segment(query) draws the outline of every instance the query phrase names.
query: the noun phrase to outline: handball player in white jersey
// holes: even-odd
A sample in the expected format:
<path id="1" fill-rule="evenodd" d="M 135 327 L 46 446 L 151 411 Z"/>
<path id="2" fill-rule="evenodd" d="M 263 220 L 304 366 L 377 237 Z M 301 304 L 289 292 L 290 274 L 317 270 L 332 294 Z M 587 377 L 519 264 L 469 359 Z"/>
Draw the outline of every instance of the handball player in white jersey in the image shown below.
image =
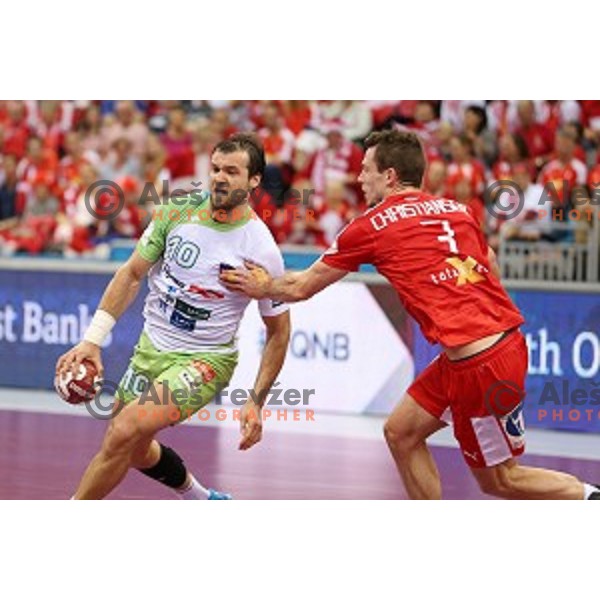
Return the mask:
<path id="1" fill-rule="evenodd" d="M 144 278 L 148 277 L 149 291 L 145 301 L 143 330 L 116 394 L 116 414 L 110 422 L 100 449 L 88 466 L 74 495 L 74 499 L 100 499 L 110 493 L 132 468 L 169 487 L 182 499 L 230 499 L 229 495 L 206 488 L 191 474 L 178 454 L 157 441 L 156 436 L 160 430 L 189 418 L 209 402 L 231 379 L 238 358 L 236 336 L 243 313 L 250 300 L 245 295 L 227 290 L 219 280 L 220 271 L 242 267 L 247 259 L 260 264 L 274 277 L 284 275 L 282 256 L 270 232 L 249 206 L 249 193 L 260 184 L 265 166 L 264 151 L 259 141 L 251 134 L 237 134 L 218 144 L 212 154 L 211 193 L 174 199 L 166 206 L 157 206 L 153 220 L 139 241 L 133 255 L 117 272 L 107 287 L 92 321 L 81 342 L 58 359 L 56 370 L 59 376 L 77 372 L 81 361 L 88 358 L 102 374 L 101 345 L 117 321 L 137 295 Z M 285 304 L 267 299 L 259 301 L 259 310 L 267 329 L 266 343 L 252 395 L 241 411 L 241 450 L 246 450 L 261 440 L 262 433 L 261 407 L 283 364 L 290 336 L 289 310 Z"/>

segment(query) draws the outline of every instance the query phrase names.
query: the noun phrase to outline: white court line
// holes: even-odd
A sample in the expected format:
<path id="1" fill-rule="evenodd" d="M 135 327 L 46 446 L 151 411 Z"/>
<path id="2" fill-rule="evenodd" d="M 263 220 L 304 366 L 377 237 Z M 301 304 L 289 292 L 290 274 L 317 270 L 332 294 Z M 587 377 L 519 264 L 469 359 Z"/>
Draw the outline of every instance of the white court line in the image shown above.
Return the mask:
<path id="1" fill-rule="evenodd" d="M 293 421 L 293 411 L 288 408 L 286 421 L 277 420 L 275 416 L 265 421 L 265 434 L 269 431 L 289 432 L 310 435 L 327 435 L 360 439 L 380 440 L 384 444 L 382 431 L 385 418 L 380 416 L 362 415 L 347 415 L 328 413 L 316 413 L 313 421 L 304 420 L 304 411 L 299 411 L 301 420 Z M 527 454 L 577 459 L 600 460 L 600 434 L 529 429 L 527 433 Z M 54 392 L 11 388 L 0 388 L 0 411 L 7 410 L 48 414 L 59 414 L 92 418 L 83 406 L 71 406 L 61 401 Z M 228 412 L 225 421 L 217 421 L 215 414 L 217 407 L 208 405 L 212 418 L 204 422 L 194 417 L 183 426 L 203 426 L 237 428 L 238 424 L 231 416 L 232 407 L 223 407 Z M 444 447 L 457 447 L 450 428 L 446 428 L 431 437 L 432 445 Z"/>

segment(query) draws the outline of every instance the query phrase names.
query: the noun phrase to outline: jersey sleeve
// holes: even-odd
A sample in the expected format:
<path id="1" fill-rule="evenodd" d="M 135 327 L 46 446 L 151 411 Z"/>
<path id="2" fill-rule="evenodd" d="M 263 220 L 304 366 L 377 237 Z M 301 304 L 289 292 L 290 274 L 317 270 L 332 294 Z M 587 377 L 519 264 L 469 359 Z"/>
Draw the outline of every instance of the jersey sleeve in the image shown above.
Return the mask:
<path id="1" fill-rule="evenodd" d="M 254 256 L 248 257 L 248 259 L 260 265 L 274 278 L 283 276 L 285 272 L 284 261 L 280 250 L 271 234 L 265 226 L 263 235 L 259 247 L 253 252 Z M 271 317 L 279 315 L 289 311 L 289 307 L 285 302 L 277 301 L 267 298 L 258 301 L 258 307 L 260 315 L 264 317 Z"/>
<path id="2" fill-rule="evenodd" d="M 373 232 L 365 226 L 365 220 L 354 220 L 342 230 L 330 248 L 322 255 L 321 259 L 324 264 L 333 268 L 349 271 L 357 271 L 362 264 L 374 263 L 374 239 Z"/>
<path id="3" fill-rule="evenodd" d="M 167 233 L 163 218 L 156 219 L 149 223 L 136 245 L 136 249 L 141 256 L 148 261 L 155 262 L 162 256 L 165 246 L 166 235 Z"/>

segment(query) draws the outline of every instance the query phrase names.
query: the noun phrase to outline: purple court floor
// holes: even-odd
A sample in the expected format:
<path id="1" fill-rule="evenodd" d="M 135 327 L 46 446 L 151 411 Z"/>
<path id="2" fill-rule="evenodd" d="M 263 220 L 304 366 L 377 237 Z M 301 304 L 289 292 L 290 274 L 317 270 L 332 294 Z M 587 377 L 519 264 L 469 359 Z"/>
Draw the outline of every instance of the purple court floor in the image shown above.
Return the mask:
<path id="1" fill-rule="evenodd" d="M 237 451 L 238 434 L 235 428 L 181 426 L 164 432 L 159 439 L 177 449 L 200 480 L 206 485 L 233 493 L 236 499 L 405 499 L 406 495 L 383 440 L 333 435 L 309 434 L 270 430 L 267 424 L 263 441 L 248 452 Z M 106 424 L 77 416 L 3 410 L 0 414 L 0 499 L 67 499 L 72 494 L 85 467 L 99 446 Z M 432 450 L 441 472 L 444 495 L 446 499 L 471 499 L 484 498 L 464 465 L 457 448 L 436 447 Z M 535 466 L 565 470 L 591 482 L 600 481 L 600 460 L 529 455 L 522 462 Z M 109 498 L 118 499 L 171 499 L 172 493 L 133 471 Z"/>

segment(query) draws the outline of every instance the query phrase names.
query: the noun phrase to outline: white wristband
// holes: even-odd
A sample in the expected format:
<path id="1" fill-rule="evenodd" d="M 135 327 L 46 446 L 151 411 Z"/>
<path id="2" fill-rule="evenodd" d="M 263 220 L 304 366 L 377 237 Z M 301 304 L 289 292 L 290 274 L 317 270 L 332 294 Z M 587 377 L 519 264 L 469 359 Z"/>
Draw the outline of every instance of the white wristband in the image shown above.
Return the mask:
<path id="1" fill-rule="evenodd" d="M 114 326 L 116 322 L 115 318 L 107 312 L 99 308 L 95 313 L 92 320 L 87 329 L 84 335 L 84 340 L 102 347 L 102 345 Z"/>

